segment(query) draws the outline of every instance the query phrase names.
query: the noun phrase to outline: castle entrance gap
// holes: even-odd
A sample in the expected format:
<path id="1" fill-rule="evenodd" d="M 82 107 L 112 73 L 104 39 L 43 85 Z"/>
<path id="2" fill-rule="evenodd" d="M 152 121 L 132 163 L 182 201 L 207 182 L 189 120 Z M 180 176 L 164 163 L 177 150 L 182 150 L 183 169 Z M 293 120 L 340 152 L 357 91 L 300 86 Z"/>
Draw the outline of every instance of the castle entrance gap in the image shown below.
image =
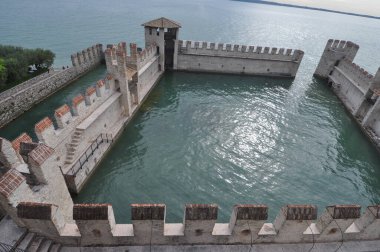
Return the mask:
<path id="1" fill-rule="evenodd" d="M 177 34 L 177 29 L 167 28 L 169 29 L 165 30 L 164 36 L 165 44 L 165 69 L 172 69 L 173 67 L 173 61 L 174 53 L 175 41 Z"/>

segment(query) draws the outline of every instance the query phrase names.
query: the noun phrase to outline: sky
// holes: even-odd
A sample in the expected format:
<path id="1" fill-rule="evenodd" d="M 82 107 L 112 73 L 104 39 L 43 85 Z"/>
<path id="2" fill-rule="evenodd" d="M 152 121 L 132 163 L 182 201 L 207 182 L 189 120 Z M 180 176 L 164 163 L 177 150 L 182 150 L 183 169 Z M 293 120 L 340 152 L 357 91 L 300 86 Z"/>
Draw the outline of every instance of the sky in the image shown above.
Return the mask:
<path id="1" fill-rule="evenodd" d="M 380 16 L 380 0 L 270 0 L 274 2 L 293 4 L 313 7 L 330 9 L 339 11 L 350 12 L 361 14 L 377 16 Z"/>

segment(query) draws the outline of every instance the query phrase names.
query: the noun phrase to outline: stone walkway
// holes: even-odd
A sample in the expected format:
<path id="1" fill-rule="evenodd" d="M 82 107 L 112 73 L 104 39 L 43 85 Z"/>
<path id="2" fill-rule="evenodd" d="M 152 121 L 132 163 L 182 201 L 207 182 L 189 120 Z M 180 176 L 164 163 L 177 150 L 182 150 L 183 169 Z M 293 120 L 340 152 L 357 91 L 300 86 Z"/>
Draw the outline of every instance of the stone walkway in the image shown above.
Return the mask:
<path id="1" fill-rule="evenodd" d="M 186 252 L 212 252 L 216 251 L 221 252 L 227 252 L 231 251 L 238 252 L 310 252 L 380 252 L 380 241 L 362 241 L 360 242 L 329 243 L 311 244 L 278 244 L 256 245 L 251 246 L 247 245 L 207 245 L 199 246 L 201 245 L 189 246 L 132 246 L 110 247 L 83 247 L 79 248 L 67 247 L 61 247 L 62 252 L 104 252 L 114 251 L 131 252 L 146 252 L 150 251 L 165 252 L 179 252 L 177 251 Z"/>

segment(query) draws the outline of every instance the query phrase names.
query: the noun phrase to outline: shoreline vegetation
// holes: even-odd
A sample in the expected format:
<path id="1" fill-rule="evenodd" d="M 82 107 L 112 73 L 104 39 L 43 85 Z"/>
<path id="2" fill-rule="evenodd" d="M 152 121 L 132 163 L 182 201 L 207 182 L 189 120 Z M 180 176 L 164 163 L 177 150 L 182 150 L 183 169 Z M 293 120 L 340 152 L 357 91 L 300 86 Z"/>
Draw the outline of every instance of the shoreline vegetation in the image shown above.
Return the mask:
<path id="1" fill-rule="evenodd" d="M 54 61 L 55 55 L 52 51 L 39 48 L 35 49 L 28 49 L 20 47 L 8 45 L 0 45 L 0 93 L 15 86 L 25 81 L 43 73 L 49 70 L 52 65 Z"/>
<path id="2" fill-rule="evenodd" d="M 281 3 L 269 1 L 261 0 L 230 0 L 233 1 L 244 2 L 261 4 L 272 5 L 278 6 L 295 8 L 311 10 L 321 11 L 333 13 L 348 15 L 362 17 L 376 19 L 380 19 L 380 16 L 376 16 L 363 14 L 354 13 L 350 12 L 338 11 L 330 9 L 321 8 L 305 6 L 292 4 Z"/>

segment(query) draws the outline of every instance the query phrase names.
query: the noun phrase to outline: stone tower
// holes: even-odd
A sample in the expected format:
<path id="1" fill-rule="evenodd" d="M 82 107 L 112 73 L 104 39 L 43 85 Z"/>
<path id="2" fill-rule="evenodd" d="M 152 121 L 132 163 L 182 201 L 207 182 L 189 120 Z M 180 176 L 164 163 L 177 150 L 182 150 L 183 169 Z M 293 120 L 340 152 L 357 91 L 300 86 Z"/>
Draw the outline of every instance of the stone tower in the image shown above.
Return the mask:
<path id="1" fill-rule="evenodd" d="M 157 19 L 147 22 L 143 24 L 145 31 L 145 47 L 148 47 L 154 44 L 157 46 L 157 51 L 160 56 L 160 65 L 159 63 L 160 70 L 164 71 L 166 69 L 172 69 L 176 63 L 177 48 L 179 29 L 181 26 L 178 22 L 162 17 Z"/>
<path id="2" fill-rule="evenodd" d="M 346 59 L 352 62 L 356 55 L 359 49 L 359 46 L 349 41 L 334 40 L 330 39 L 327 43 L 324 52 L 322 56 L 315 72 L 314 76 L 324 79 L 328 78 L 328 77 L 334 68 L 334 66 L 338 65 L 341 60 Z"/>

